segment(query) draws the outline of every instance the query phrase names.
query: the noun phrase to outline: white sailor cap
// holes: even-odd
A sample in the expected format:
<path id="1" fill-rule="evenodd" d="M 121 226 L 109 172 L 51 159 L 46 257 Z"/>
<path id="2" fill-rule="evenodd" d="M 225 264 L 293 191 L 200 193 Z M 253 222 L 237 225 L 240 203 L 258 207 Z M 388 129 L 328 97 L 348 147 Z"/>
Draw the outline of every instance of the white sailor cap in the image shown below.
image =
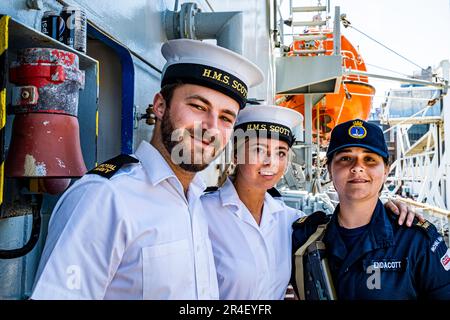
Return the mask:
<path id="1" fill-rule="evenodd" d="M 162 76 L 161 86 L 178 82 L 197 84 L 211 88 L 223 93 L 237 101 L 242 109 L 245 105 L 247 98 L 248 88 L 261 83 L 264 79 L 262 71 L 253 63 L 241 55 L 222 47 L 197 40 L 185 39 L 175 39 L 164 43 L 161 50 L 162 54 L 167 61 L 163 69 Z"/>
<path id="2" fill-rule="evenodd" d="M 268 138 L 276 136 L 279 140 L 287 142 L 289 146 L 292 146 L 296 138 L 293 132 L 302 132 L 303 116 L 295 110 L 284 107 L 272 105 L 247 105 L 244 109 L 239 112 L 234 129 L 240 129 L 245 132 L 253 130 L 258 135 L 262 130 Z"/>

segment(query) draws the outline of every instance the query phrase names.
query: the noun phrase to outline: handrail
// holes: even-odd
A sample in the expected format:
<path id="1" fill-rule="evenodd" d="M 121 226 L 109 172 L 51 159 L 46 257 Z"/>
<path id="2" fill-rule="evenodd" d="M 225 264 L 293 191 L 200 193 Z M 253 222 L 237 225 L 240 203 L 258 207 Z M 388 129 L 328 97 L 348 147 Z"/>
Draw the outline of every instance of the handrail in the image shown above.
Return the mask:
<path id="1" fill-rule="evenodd" d="M 359 75 L 376 78 L 395 81 L 412 84 L 417 84 L 421 85 L 434 87 L 440 89 L 449 89 L 450 87 L 447 83 L 429 81 L 412 78 L 396 77 L 378 74 L 366 72 L 343 67 L 343 75 Z"/>
<path id="2" fill-rule="evenodd" d="M 445 232 L 444 225 L 443 221 L 447 220 L 447 228 L 450 228 L 450 211 L 442 209 L 438 207 L 432 206 L 428 204 L 415 201 L 411 199 L 394 196 L 390 196 L 387 198 L 397 200 L 422 209 L 424 214 L 436 217 L 439 221 L 440 227 L 440 233 L 445 237 Z M 450 237 L 447 237 L 446 241 L 448 246 L 450 246 Z"/>
<path id="3" fill-rule="evenodd" d="M 407 203 L 414 206 L 419 207 L 423 209 L 431 211 L 430 215 L 434 215 L 440 217 L 444 216 L 445 217 L 450 219 L 450 211 L 448 210 L 442 209 L 438 207 L 432 206 L 426 203 L 421 203 L 411 199 L 395 196 L 389 196 L 390 199 L 396 200 Z"/>

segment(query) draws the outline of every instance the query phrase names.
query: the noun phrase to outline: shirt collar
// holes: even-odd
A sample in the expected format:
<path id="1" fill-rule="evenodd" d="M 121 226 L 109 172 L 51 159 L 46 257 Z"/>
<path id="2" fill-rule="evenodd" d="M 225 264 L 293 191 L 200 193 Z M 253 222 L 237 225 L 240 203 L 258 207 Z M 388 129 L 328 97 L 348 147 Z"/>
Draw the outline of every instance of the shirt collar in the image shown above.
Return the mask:
<path id="1" fill-rule="evenodd" d="M 173 171 L 167 162 L 163 157 L 159 151 L 152 145 L 146 141 L 142 141 L 137 149 L 135 153 L 136 157 L 138 158 L 147 174 L 152 185 L 154 186 L 167 179 L 172 178 L 178 179 Z M 190 185 L 190 190 L 193 186 L 195 194 L 201 194 L 206 187 L 206 185 L 198 174 L 196 174 L 193 179 Z"/>
<path id="2" fill-rule="evenodd" d="M 225 182 L 223 186 L 219 189 L 220 199 L 223 207 L 228 206 L 233 206 L 236 212 L 241 207 L 239 206 L 243 205 L 231 180 L 228 178 Z"/>
<path id="3" fill-rule="evenodd" d="M 380 200 L 378 200 L 371 222 L 372 227 L 370 229 L 373 237 L 377 243 L 377 244 L 382 246 L 391 245 L 394 241 L 393 230 L 388 214 L 385 209 L 385 208 Z"/>
<path id="4" fill-rule="evenodd" d="M 206 183 L 204 181 L 200 176 L 199 174 L 196 174 L 190 184 L 189 188 L 195 195 L 195 197 L 199 198 L 203 195 L 204 191 L 207 187 Z"/>
<path id="5" fill-rule="evenodd" d="M 285 208 L 282 201 L 277 200 L 273 198 L 270 194 L 266 192 L 265 194 L 264 207 L 264 212 L 267 212 L 272 214 L 280 212 L 282 212 L 286 209 Z"/>
<path id="6" fill-rule="evenodd" d="M 234 211 L 242 218 L 242 210 L 239 210 L 240 207 L 244 205 L 240 199 L 238 194 L 231 180 L 228 178 L 222 187 L 219 189 L 222 206 L 230 206 L 234 207 Z M 266 192 L 264 200 L 263 217 L 267 213 L 271 215 L 275 213 L 284 211 L 285 208 L 281 202 L 274 199 L 271 195 Z"/>
<path id="7" fill-rule="evenodd" d="M 361 255 L 368 251 L 384 247 L 390 246 L 394 244 L 393 229 L 388 216 L 383 205 L 379 199 L 378 201 L 368 227 L 367 234 L 364 235 L 362 240 L 353 248 L 352 252 L 356 252 Z M 335 210 L 330 222 L 327 227 L 327 231 L 323 239 L 323 240 L 329 247 L 332 254 L 342 259 L 343 260 L 347 254 L 343 240 L 340 237 L 338 229 L 338 220 L 339 204 Z"/>

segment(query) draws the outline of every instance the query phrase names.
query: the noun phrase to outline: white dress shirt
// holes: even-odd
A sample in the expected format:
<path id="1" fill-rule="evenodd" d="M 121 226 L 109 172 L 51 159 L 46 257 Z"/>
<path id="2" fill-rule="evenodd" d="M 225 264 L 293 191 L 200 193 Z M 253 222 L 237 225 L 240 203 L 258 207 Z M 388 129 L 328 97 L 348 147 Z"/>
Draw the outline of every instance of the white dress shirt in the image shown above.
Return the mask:
<path id="1" fill-rule="evenodd" d="M 291 271 L 291 249 L 292 223 L 300 217 L 305 216 L 303 212 L 293 209 L 266 193 L 260 225 L 258 225 L 246 206 L 242 203 L 231 181 L 227 180 L 222 188 L 217 192 L 206 194 L 202 198 L 209 226 L 209 234 L 211 239 L 218 278 L 220 299 L 249 299 L 253 300 L 266 299 L 270 300 L 283 299 L 290 279 Z"/>
<path id="2" fill-rule="evenodd" d="M 109 179 L 93 174 L 86 175 L 74 184 L 61 198 L 54 209 L 49 225 L 49 231 L 35 281 L 32 299 L 218 299 L 218 292 L 216 274 L 208 230 L 200 198 L 205 186 L 197 175 L 190 185 L 186 197 L 181 184 L 161 154 L 150 143 L 142 142 L 135 154 L 140 163 L 126 165 Z"/>

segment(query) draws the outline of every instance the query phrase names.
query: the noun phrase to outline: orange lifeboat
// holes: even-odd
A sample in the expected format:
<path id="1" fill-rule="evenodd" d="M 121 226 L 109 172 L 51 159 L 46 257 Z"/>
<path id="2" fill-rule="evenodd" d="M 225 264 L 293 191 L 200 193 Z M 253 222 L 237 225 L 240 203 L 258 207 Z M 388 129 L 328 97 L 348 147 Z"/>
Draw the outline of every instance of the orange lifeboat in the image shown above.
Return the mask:
<path id="1" fill-rule="evenodd" d="M 328 142 L 331 130 L 338 124 L 356 118 L 367 120 L 371 109 L 373 97 L 375 93 L 375 88 L 368 83 L 368 78 L 364 76 L 351 75 L 343 77 L 338 94 L 326 94 L 314 107 L 312 112 L 313 122 L 312 124 L 314 136 L 319 132 L 321 144 L 325 146 Z M 332 32 L 326 33 L 327 39 L 323 40 L 321 45 L 318 40 L 306 41 L 294 41 L 288 56 L 296 55 L 296 52 L 306 52 L 306 50 L 325 50 L 324 55 L 331 55 L 333 52 Z M 345 36 L 341 35 L 341 53 L 343 57 L 343 66 L 362 71 L 367 71 L 365 64 L 358 52 L 348 40 Z M 294 109 L 298 111 L 304 115 L 304 95 L 292 95 L 288 96 L 277 96 L 276 100 L 279 105 Z M 301 56 L 310 55 L 318 53 L 300 53 Z M 304 35 L 313 35 L 318 33 L 311 32 Z"/>

